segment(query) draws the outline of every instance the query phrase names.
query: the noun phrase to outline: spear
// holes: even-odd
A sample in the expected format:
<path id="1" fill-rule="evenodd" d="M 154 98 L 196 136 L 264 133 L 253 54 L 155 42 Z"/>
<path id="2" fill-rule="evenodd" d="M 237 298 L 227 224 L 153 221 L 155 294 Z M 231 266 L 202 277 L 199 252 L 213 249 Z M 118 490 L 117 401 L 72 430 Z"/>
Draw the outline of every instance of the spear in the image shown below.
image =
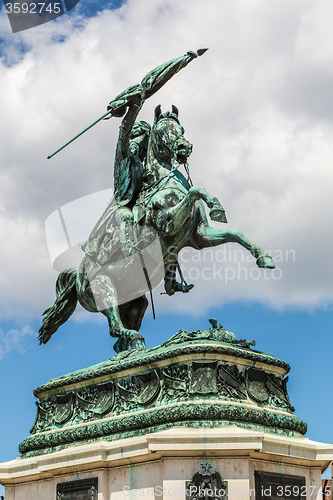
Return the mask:
<path id="1" fill-rule="evenodd" d="M 50 159 L 95 125 L 109 115 L 119 117 L 124 115 L 126 110 L 126 106 L 130 105 L 130 99 L 140 97 L 142 102 L 154 94 L 171 78 L 195 58 L 204 54 L 209 49 L 200 49 L 196 51 L 198 52 L 188 51 L 185 55 L 167 62 L 159 66 L 151 71 L 142 79 L 141 84 L 134 85 L 125 90 L 109 103 L 107 112 L 100 117 L 65 144 L 58 149 L 53 153 L 46 158 Z"/>
<path id="2" fill-rule="evenodd" d="M 82 135 L 91 128 L 99 122 L 105 118 L 111 113 L 112 113 L 112 109 L 110 110 L 109 110 L 87 127 L 70 140 L 54 152 L 46 158 L 49 159 L 50 159 L 70 144 L 75 140 Z"/>

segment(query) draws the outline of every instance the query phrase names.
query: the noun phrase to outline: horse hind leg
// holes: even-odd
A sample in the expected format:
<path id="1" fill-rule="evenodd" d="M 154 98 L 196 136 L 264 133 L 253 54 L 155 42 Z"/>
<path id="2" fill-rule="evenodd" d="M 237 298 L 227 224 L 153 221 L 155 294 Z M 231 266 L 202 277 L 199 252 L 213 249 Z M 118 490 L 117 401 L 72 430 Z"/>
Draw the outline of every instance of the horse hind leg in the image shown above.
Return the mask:
<path id="1" fill-rule="evenodd" d="M 120 306 L 118 306 L 117 294 L 111 280 L 108 276 L 99 276 L 90 282 L 90 288 L 91 294 L 96 305 L 96 309 L 106 316 L 109 326 L 109 332 L 112 337 L 118 337 L 118 341 L 114 344 L 114 348 L 117 353 L 126 350 L 130 347 L 134 349 L 145 346 L 143 337 L 139 334 L 137 330 L 133 328 L 129 328 L 123 323 L 120 312 Z"/>
<path id="2" fill-rule="evenodd" d="M 148 306 L 148 301 L 145 295 L 144 295 L 129 302 L 120 305 L 119 308 L 120 317 L 123 324 L 126 328 L 134 330 L 139 331 L 146 310 Z"/>
<path id="3" fill-rule="evenodd" d="M 144 339 L 140 333 L 138 333 L 146 310 L 148 306 L 148 301 L 145 295 L 144 295 L 129 302 L 119 305 L 119 312 L 121 320 L 124 326 L 129 331 L 135 331 L 136 333 L 131 337 L 130 341 L 130 345 L 132 349 L 142 348 L 146 347 Z"/>

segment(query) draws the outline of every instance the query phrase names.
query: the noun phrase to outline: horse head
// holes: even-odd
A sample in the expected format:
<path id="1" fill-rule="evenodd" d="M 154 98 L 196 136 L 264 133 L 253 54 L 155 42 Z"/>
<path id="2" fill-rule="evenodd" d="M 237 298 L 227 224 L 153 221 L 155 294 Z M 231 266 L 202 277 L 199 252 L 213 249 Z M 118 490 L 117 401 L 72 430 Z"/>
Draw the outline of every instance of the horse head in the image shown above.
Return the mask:
<path id="1" fill-rule="evenodd" d="M 161 107 L 160 105 L 156 107 L 155 112 L 154 122 L 150 138 L 150 154 L 156 159 L 164 164 L 172 166 L 174 162 L 181 164 L 185 164 L 192 151 L 193 145 L 184 138 L 184 129 L 180 123 L 178 115 L 179 113 L 177 106 L 172 105 L 172 111 L 162 113 Z"/>

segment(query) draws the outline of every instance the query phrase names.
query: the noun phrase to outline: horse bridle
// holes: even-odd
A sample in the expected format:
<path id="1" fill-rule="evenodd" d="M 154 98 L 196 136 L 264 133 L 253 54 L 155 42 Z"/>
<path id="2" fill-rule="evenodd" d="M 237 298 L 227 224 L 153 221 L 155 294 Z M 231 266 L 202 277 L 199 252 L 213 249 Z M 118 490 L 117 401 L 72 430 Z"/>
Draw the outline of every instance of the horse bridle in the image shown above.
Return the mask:
<path id="1" fill-rule="evenodd" d="M 156 134 L 159 140 L 163 145 L 169 153 L 169 157 L 170 157 L 173 163 L 177 162 L 177 150 L 175 149 L 175 145 L 179 139 L 183 139 L 183 135 L 181 134 L 177 134 L 174 140 L 171 145 L 167 144 L 162 137 L 161 133 L 157 130 L 155 128 L 152 132 L 152 134 Z M 174 170 L 173 166 L 172 164 L 172 170 Z M 158 152 L 162 153 L 162 150 Z"/>

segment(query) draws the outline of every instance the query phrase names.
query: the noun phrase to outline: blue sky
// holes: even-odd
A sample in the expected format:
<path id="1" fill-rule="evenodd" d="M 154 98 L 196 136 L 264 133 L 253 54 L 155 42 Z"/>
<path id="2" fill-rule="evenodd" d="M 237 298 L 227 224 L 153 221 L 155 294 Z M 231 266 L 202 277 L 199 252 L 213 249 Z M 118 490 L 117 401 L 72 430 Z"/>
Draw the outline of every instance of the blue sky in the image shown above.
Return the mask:
<path id="1" fill-rule="evenodd" d="M 18 444 L 27 437 L 36 413 L 32 389 L 54 377 L 100 362 L 114 354 L 105 319 L 78 310 L 45 346 L 39 346 L 36 338 L 42 311 L 53 303 L 56 272 L 52 267 L 44 227 L 46 219 L 60 207 L 112 187 L 112 161 L 119 123 L 116 119 L 101 123 L 50 161 L 45 157 L 102 114 L 108 102 L 126 87 L 140 81 L 147 72 L 162 62 L 205 46 L 210 50 L 180 73 L 144 106 L 140 118 L 151 122 L 155 106 L 160 102 L 165 110 L 176 104 L 188 138 L 194 145 L 190 165 L 193 182 L 219 197 L 225 208 L 230 226 L 238 229 L 273 254 L 278 268 L 275 274 L 265 271 L 258 274 L 253 259 L 232 245 L 209 252 L 184 252 L 182 262 L 185 277 L 196 286 L 189 294 L 170 297 L 155 292 L 157 319 L 153 321 L 149 307 L 141 330 L 150 347 L 162 342 L 181 329 L 208 328 L 208 317 L 214 317 L 239 338 L 256 339 L 258 350 L 273 354 L 291 364 L 289 394 L 297 415 L 308 423 L 308 438 L 333 444 L 330 417 L 333 405 L 330 393 L 330 360 L 332 348 L 333 263 L 330 258 L 332 245 L 333 79 L 332 65 L 333 39 L 330 21 L 333 9 L 331 2 L 257 0 L 245 5 L 242 1 L 198 0 L 131 0 L 121 4 L 80 1 L 70 14 L 37 28 L 12 35 L 4 9 L 0 13 L 0 85 L 1 90 L 0 211 L 1 244 L 0 317 L 0 360 L 2 400 L 0 462 L 16 458 Z M 90 224 L 84 216 L 81 229 L 89 234 Z"/>

